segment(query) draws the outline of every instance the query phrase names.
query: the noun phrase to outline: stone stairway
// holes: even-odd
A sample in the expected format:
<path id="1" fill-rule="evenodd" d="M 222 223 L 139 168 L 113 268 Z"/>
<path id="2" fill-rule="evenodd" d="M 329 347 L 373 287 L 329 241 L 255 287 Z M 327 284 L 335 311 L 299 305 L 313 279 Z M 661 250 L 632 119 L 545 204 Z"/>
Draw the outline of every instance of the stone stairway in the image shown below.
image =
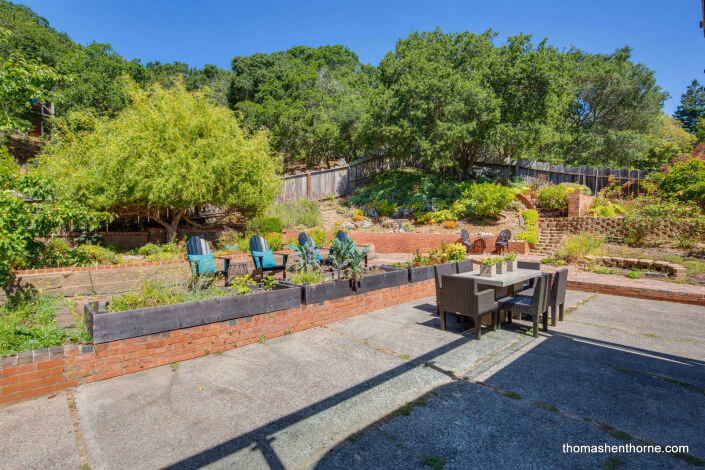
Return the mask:
<path id="1" fill-rule="evenodd" d="M 553 255 L 562 241 L 566 237 L 567 232 L 564 228 L 553 222 L 545 222 L 540 219 L 539 226 L 539 240 L 537 245 L 531 249 L 530 253 L 532 254 L 546 256 Z"/>

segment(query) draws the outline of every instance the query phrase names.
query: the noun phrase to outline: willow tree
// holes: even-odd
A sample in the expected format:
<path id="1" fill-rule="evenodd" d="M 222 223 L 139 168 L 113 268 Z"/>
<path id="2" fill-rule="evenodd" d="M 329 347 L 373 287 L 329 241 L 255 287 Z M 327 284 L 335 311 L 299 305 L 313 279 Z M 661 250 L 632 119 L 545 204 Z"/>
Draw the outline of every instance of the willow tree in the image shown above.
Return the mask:
<path id="1" fill-rule="evenodd" d="M 253 132 L 242 126 L 237 116 L 231 110 L 214 105 L 203 92 L 187 92 L 180 83 L 167 90 L 157 86 L 145 91 L 132 84 L 128 86 L 131 105 L 112 118 L 81 119 L 79 125 L 72 125 L 71 118 L 58 122 L 52 142 L 43 158 L 41 169 L 66 191 L 63 197 L 84 202 L 94 209 L 109 211 L 117 215 L 139 215 L 152 218 L 167 230 L 169 241 L 173 240 L 182 221 L 191 222 L 187 215 L 188 209 L 211 204 L 244 215 L 253 215 L 261 212 L 274 200 L 279 183 L 276 173 L 281 163 L 270 154 L 268 135 L 262 132 Z"/>

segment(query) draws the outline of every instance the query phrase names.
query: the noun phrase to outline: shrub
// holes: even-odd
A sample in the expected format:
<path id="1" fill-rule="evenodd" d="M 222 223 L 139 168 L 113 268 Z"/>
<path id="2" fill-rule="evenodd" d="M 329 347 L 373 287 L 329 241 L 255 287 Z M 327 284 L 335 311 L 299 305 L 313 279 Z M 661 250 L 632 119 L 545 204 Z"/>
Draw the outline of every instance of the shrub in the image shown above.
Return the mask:
<path id="1" fill-rule="evenodd" d="M 92 264 L 100 265 L 113 264 L 120 264 L 122 261 L 122 257 L 118 254 L 104 247 L 97 245 L 90 245 L 86 244 L 77 248 L 78 252 L 82 253 L 90 260 Z"/>
<path id="2" fill-rule="evenodd" d="M 455 229 L 457 226 L 457 222 L 449 220 L 444 222 L 444 228 L 451 230 Z"/>
<path id="3" fill-rule="evenodd" d="M 662 221 L 668 222 L 681 248 L 690 248 L 698 241 L 702 239 L 705 232 L 705 218 L 698 206 L 692 203 L 669 200 L 653 197 L 642 197 L 625 213 L 623 223 L 623 234 L 626 243 L 631 246 L 640 246 L 644 244 L 649 234 L 659 230 Z"/>
<path id="4" fill-rule="evenodd" d="M 150 262 L 155 261 L 168 261 L 172 260 L 183 259 L 185 255 L 181 252 L 177 252 L 163 251 L 149 255 L 144 258 L 144 261 Z"/>
<path id="5" fill-rule="evenodd" d="M 304 229 L 317 226 L 321 224 L 320 206 L 319 202 L 307 199 L 298 199 L 272 205 L 266 212 L 266 216 L 276 218 L 280 220 L 283 228 L 293 228 L 298 226 Z M 274 232 L 281 232 L 281 230 L 269 230 L 263 233 Z"/>
<path id="6" fill-rule="evenodd" d="M 546 186 L 539 190 L 537 197 L 537 201 L 540 207 L 546 210 L 559 212 L 566 215 L 568 211 L 568 195 L 575 192 L 579 191 L 577 188 L 564 184 Z"/>
<path id="7" fill-rule="evenodd" d="M 557 251 L 555 257 L 566 262 L 575 262 L 583 260 L 588 255 L 598 254 L 601 246 L 604 242 L 603 238 L 597 234 L 589 233 L 584 233 L 579 235 L 571 235 L 566 238 Z"/>
<path id="8" fill-rule="evenodd" d="M 620 204 L 611 201 L 607 200 L 599 203 L 595 202 L 588 212 L 592 215 L 596 217 L 613 217 L 619 214 L 623 214 L 625 212 L 625 208 Z"/>
<path id="9" fill-rule="evenodd" d="M 77 319 L 76 327 L 72 329 L 64 329 L 57 326 L 55 322 L 55 315 L 59 300 L 54 296 L 40 296 L 34 291 L 12 296 L 0 306 L 0 357 L 15 354 L 19 352 L 56 346 L 68 341 L 79 342 L 86 341 L 90 339 L 80 318 Z"/>
<path id="10" fill-rule="evenodd" d="M 315 270 L 301 270 L 294 274 L 291 278 L 291 282 L 295 284 L 318 284 L 323 282 L 323 275 L 321 271 Z"/>
<path id="11" fill-rule="evenodd" d="M 522 215 L 525 221 L 526 226 L 526 230 L 517 234 L 515 238 L 518 240 L 525 241 L 532 246 L 537 245 L 539 240 L 539 230 L 538 225 L 539 215 L 537 211 L 532 209 L 528 209 L 523 212 Z"/>
<path id="12" fill-rule="evenodd" d="M 668 196 L 676 198 L 682 201 L 694 201 L 702 204 L 705 199 L 705 161 L 696 157 L 673 163 L 661 180 L 659 186 L 660 191 Z"/>
<path id="13" fill-rule="evenodd" d="M 539 232 L 536 230 L 532 230 L 528 229 L 519 233 L 515 237 L 516 240 L 525 241 L 531 245 L 532 247 L 537 245 L 539 240 Z"/>
<path id="14" fill-rule="evenodd" d="M 272 251 L 278 251 L 282 249 L 283 243 L 283 238 L 281 233 L 269 233 L 264 237 Z"/>
<path id="15" fill-rule="evenodd" d="M 319 228 L 313 228 L 306 231 L 307 234 L 310 235 L 317 247 L 325 246 L 326 242 L 326 233 L 323 229 Z"/>
<path id="16" fill-rule="evenodd" d="M 160 244 L 148 243 L 140 247 L 135 250 L 136 254 L 146 256 L 153 255 L 161 253 L 173 253 L 171 254 L 179 253 L 179 254 L 183 252 L 183 249 L 177 244 L 173 243 L 165 244 Z"/>
<path id="17" fill-rule="evenodd" d="M 626 277 L 633 279 L 638 279 L 642 277 L 642 273 L 638 271 L 631 271 L 625 275 L 628 276 Z"/>
<path id="18" fill-rule="evenodd" d="M 280 219 L 276 217 L 256 217 L 256 218 L 249 219 L 245 225 L 246 232 L 258 234 L 279 233 L 283 232 L 283 225 Z"/>
<path id="19" fill-rule="evenodd" d="M 433 213 L 428 212 L 430 213 L 418 213 L 415 217 L 416 223 L 421 224 L 431 224 L 435 222 L 433 218 Z"/>
<path id="20" fill-rule="evenodd" d="M 377 212 L 381 216 L 387 216 L 387 217 L 391 216 L 397 212 L 397 204 L 392 203 L 385 199 L 380 201 L 376 201 L 371 205 Z"/>
<path id="21" fill-rule="evenodd" d="M 486 183 L 478 183 L 467 186 L 462 194 L 463 198 L 468 200 L 465 207 L 465 215 L 478 219 L 497 218 L 500 214 L 514 198 L 512 191 L 508 188 L 498 184 Z"/>
<path id="22" fill-rule="evenodd" d="M 467 251 L 465 246 L 461 243 L 453 243 L 442 246 L 442 251 L 446 253 L 449 262 L 463 261 L 467 259 L 466 256 Z"/>
<path id="23" fill-rule="evenodd" d="M 29 265 L 37 268 L 52 267 L 77 266 L 82 266 L 89 265 L 90 261 L 87 255 L 81 251 L 71 248 L 65 240 L 60 238 L 51 238 L 42 249 L 36 251 L 33 257 L 28 260 Z"/>

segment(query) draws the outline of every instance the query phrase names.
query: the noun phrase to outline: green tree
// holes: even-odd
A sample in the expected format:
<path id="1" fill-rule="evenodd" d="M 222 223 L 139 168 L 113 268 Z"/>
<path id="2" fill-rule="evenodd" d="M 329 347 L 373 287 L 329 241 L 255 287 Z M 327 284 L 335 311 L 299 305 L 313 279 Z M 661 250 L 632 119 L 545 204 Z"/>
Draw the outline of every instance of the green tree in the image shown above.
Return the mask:
<path id="1" fill-rule="evenodd" d="M 685 131 L 679 121 L 670 116 L 663 114 L 661 118 L 661 124 L 658 130 L 654 135 L 650 136 L 651 143 L 651 148 L 645 153 L 634 161 L 633 165 L 640 169 L 656 170 L 660 169 L 674 158 L 681 154 L 690 153 L 693 149 L 697 141 L 696 136 Z"/>
<path id="2" fill-rule="evenodd" d="M 397 43 L 394 51 L 387 54 L 381 62 L 378 71 L 380 86 L 372 98 L 369 125 L 375 141 L 386 147 L 389 154 L 402 159 L 416 156 L 432 170 L 452 168 L 460 176 L 465 175 L 476 161 L 487 154 L 487 148 L 501 120 L 501 99 L 490 86 L 489 79 L 497 53 L 491 41 L 493 34 L 489 32 L 479 35 L 470 33 L 446 34 L 438 29 L 431 32 L 415 32 Z"/>
<path id="3" fill-rule="evenodd" d="M 628 166 L 649 150 L 651 142 L 648 137 L 656 133 L 660 122 L 662 104 L 667 96 L 656 84 L 653 72 L 642 64 L 630 62 L 631 50 L 626 46 L 612 54 L 590 54 L 574 49 L 568 52 L 568 58 L 574 63 L 572 72 L 576 91 L 574 104 L 566 115 L 565 124 L 561 131 L 569 136 L 562 148 L 563 161 L 571 163 L 581 163 L 595 166 L 612 164 Z"/>
<path id="4" fill-rule="evenodd" d="M 57 115 L 67 114 L 74 111 L 81 111 L 92 110 L 100 115 L 113 115 L 127 106 L 129 102 L 128 91 L 124 81 L 118 79 L 126 74 L 139 83 L 145 84 L 146 80 L 145 68 L 136 60 L 126 61 L 107 44 L 93 43 L 85 47 L 76 50 L 71 54 L 65 57 L 59 65 L 61 71 L 72 78 L 71 84 L 62 84 L 57 91 L 58 100 Z"/>
<path id="5" fill-rule="evenodd" d="M 22 5 L 18 5 L 4 0 L 0 0 L 0 28 L 5 29 L 11 32 L 7 41 L 0 46 L 0 56 L 5 57 L 12 53 L 20 54 L 28 60 L 32 60 L 56 69 L 61 61 L 66 55 L 79 48 L 65 33 L 59 33 L 50 26 L 48 20 L 38 15 L 29 8 Z"/>
<path id="6" fill-rule="evenodd" d="M 58 74 L 52 69 L 32 60 L 28 60 L 18 53 L 11 53 L 0 59 L 0 131 L 21 130 L 27 128 L 29 123 L 25 118 L 27 113 L 31 108 L 34 102 L 50 101 L 52 97 L 50 90 L 50 85 L 58 79 Z M 0 47 L 6 43 L 10 34 L 7 30 L 0 29 Z"/>
<path id="7" fill-rule="evenodd" d="M 52 181 L 36 174 L 21 174 L 18 168 L 3 146 L 0 150 L 0 285 L 5 286 L 11 281 L 13 272 L 16 268 L 30 264 L 29 260 L 38 256 L 43 251 L 44 245 L 40 240 L 70 223 L 88 229 L 93 228 L 108 216 L 90 210 L 80 203 L 62 200 L 58 196 L 57 185 Z"/>
<path id="8" fill-rule="evenodd" d="M 122 215 L 140 215 L 152 218 L 167 229 L 169 241 L 173 240 L 182 221 L 190 222 L 186 210 L 210 204 L 248 216 L 260 213 L 274 200 L 279 183 L 276 173 L 279 161 L 270 156 L 267 132 L 250 133 L 227 108 L 216 106 L 201 92 L 187 92 L 179 82 L 169 89 L 156 86 L 147 91 L 128 83 L 131 106 L 118 113 L 114 119 L 103 117 L 84 127 L 89 130 L 76 131 L 59 120 L 53 141 L 41 163 L 42 171 L 62 187 L 67 198 L 76 201 L 85 201 L 90 207 Z"/>
<path id="9" fill-rule="evenodd" d="M 687 89 L 685 93 L 681 95 L 681 101 L 674 114 L 674 117 L 681 122 L 686 130 L 691 133 L 696 132 L 699 119 L 705 117 L 705 88 L 698 81 L 694 79 Z"/>
<path id="10" fill-rule="evenodd" d="M 370 85 L 372 67 L 361 65 L 356 54 L 341 46 L 326 46 L 313 49 L 299 46 L 282 53 L 278 52 L 270 55 L 258 54 L 248 57 L 235 57 L 232 62 L 233 76 L 228 89 L 228 99 L 233 107 L 241 111 L 248 123 L 255 127 L 263 126 L 271 130 L 273 147 L 291 160 L 297 160 L 313 165 L 329 160 L 343 158 L 347 160 L 355 158 L 360 150 L 357 138 L 359 123 L 366 110 L 366 91 Z"/>

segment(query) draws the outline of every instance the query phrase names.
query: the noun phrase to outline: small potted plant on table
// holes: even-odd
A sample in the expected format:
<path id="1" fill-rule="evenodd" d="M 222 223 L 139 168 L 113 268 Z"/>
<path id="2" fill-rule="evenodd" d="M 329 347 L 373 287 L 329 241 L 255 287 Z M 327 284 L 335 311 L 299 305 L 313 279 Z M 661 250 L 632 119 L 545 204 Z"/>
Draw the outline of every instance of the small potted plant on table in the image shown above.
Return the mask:
<path id="1" fill-rule="evenodd" d="M 485 277 L 492 277 L 498 273 L 497 268 L 502 261 L 501 257 L 489 256 L 482 259 L 480 269 L 480 276 Z"/>
<path id="2" fill-rule="evenodd" d="M 504 260 L 506 264 L 506 268 L 507 272 L 513 272 L 517 271 L 518 267 L 517 266 L 517 257 L 515 253 L 509 253 L 504 256 Z"/>

